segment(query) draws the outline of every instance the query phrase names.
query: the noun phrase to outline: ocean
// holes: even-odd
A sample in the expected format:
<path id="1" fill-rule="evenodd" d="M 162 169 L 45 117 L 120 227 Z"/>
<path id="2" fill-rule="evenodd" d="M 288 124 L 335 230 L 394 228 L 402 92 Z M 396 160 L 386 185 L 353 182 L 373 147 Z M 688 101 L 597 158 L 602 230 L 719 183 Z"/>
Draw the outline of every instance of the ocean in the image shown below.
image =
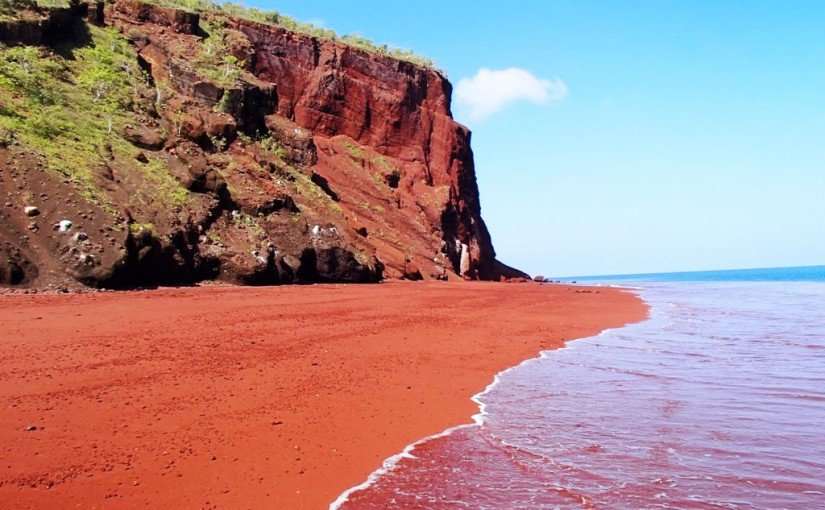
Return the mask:
<path id="1" fill-rule="evenodd" d="M 650 319 L 571 343 L 500 373 L 486 391 L 475 397 L 480 410 L 473 425 L 458 427 L 409 446 L 361 485 L 340 496 L 333 509 L 530 509 L 595 508 L 618 509 L 825 509 L 825 266 L 814 267 L 587 278 L 587 284 L 617 284 L 634 289 L 651 307 Z"/>

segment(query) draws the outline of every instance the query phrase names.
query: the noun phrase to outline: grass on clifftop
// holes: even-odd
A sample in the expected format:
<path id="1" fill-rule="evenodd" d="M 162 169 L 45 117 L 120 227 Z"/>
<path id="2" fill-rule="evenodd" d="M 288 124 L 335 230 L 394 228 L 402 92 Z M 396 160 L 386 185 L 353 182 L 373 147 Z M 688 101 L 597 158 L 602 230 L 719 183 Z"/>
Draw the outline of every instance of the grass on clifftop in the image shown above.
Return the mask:
<path id="1" fill-rule="evenodd" d="M 393 47 L 383 44 L 378 44 L 358 34 L 351 34 L 340 36 L 330 29 L 299 21 L 289 16 L 273 11 L 268 11 L 231 2 L 222 2 L 214 0 L 141 0 L 150 3 L 200 13 L 221 13 L 231 17 L 240 18 L 280 27 L 292 31 L 323 39 L 338 41 L 356 48 L 372 53 L 384 55 L 445 74 L 444 70 L 440 68 L 429 58 L 416 54 L 412 51 Z M 66 7 L 70 4 L 69 0 L 0 0 L 0 15 L 14 15 L 16 11 L 23 7 L 37 5 L 44 7 Z"/>
<path id="2" fill-rule="evenodd" d="M 144 0 L 150 3 L 172 7 L 182 8 L 191 12 L 206 13 L 222 13 L 228 16 L 250 20 L 283 28 L 322 39 L 334 40 L 373 53 L 389 56 L 397 60 L 409 62 L 422 67 L 444 73 L 431 59 L 418 55 L 411 51 L 390 47 L 385 44 L 379 45 L 357 34 L 339 36 L 333 30 L 298 21 L 291 17 L 274 11 L 268 11 L 231 2 L 219 2 L 212 0 Z M 54 2 L 59 0 L 40 0 Z"/>

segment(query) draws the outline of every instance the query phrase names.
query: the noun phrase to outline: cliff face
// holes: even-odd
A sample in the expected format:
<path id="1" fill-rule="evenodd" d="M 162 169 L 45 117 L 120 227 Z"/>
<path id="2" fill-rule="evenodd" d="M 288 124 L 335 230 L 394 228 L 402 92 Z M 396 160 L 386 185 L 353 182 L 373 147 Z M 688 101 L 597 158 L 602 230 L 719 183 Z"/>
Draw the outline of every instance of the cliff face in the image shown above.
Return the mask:
<path id="1" fill-rule="evenodd" d="M 264 25 L 234 20 L 230 26 L 247 36 L 253 50 L 247 55 L 251 71 L 259 78 L 276 85 L 278 93 L 277 113 L 312 131 L 319 149 L 317 169 L 335 187 L 355 191 L 348 182 L 346 163 L 340 160 L 334 137 L 346 137 L 397 168 L 399 174 L 388 196 L 400 241 L 413 240 L 422 253 L 413 254 L 416 265 L 430 275 L 439 275 L 439 269 L 430 262 L 434 255 L 445 254 L 449 271 L 471 278 L 491 279 L 498 276 L 491 240 L 480 214 L 479 195 L 475 177 L 469 131 L 452 119 L 450 108 L 452 85 L 439 73 L 387 57 L 375 56 L 339 43 L 319 40 Z M 403 250 L 377 243 L 391 271 L 402 265 Z M 415 229 L 416 219 L 425 224 L 425 229 Z"/>
<path id="2" fill-rule="evenodd" d="M 140 69 L 139 80 L 125 80 L 133 89 L 117 115 L 110 113 L 98 165 L 107 168 L 83 184 L 98 190 L 85 220 L 73 218 L 73 234 L 82 233 L 83 241 L 67 241 L 50 229 L 24 227 L 23 207 L 30 206 L 14 189 L 44 187 L 47 197 L 71 195 L 52 187 L 78 187 L 75 177 L 47 171 L 53 165 L 26 163 L 43 159 L 22 126 L 14 142 L 0 149 L 0 160 L 10 200 L 0 224 L 6 262 L 0 264 L 0 280 L 35 283 L 43 272 L 58 274 L 62 270 L 87 285 L 127 286 L 217 278 L 244 283 L 276 283 L 326 281 L 374 281 L 381 278 L 495 279 L 522 275 L 498 262 L 481 215 L 468 129 L 453 121 L 450 110 L 451 84 L 438 72 L 385 56 L 263 24 L 211 14 L 200 16 L 128 0 L 117 0 L 102 10 L 99 5 L 75 10 L 104 27 L 77 24 L 73 45 L 95 45 L 104 34 L 126 41 L 120 71 Z M 100 252 L 78 267 L 75 258 L 91 237 L 89 225 L 104 233 L 105 242 L 86 247 Z M 79 206 L 52 198 L 45 208 L 53 221 Z M 169 196 L 157 196 L 157 186 L 174 187 L 175 207 L 166 208 Z M 16 25 L 14 34 L 0 28 L 0 41 L 25 32 Z M 29 230 L 26 241 L 15 242 L 23 227 Z M 121 139 L 132 149 L 117 150 Z M 6 102 L 20 99 L 6 93 Z M 21 165 L 31 171 L 14 173 Z"/>

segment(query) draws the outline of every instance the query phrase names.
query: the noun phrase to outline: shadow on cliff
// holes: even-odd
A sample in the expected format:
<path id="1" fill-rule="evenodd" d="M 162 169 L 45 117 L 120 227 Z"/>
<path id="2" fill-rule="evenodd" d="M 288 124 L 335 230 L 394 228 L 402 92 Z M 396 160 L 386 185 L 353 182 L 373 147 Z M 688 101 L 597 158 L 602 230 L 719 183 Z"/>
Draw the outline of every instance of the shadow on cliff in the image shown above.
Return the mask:
<path id="1" fill-rule="evenodd" d="M 81 19 L 75 19 L 64 33 L 57 35 L 46 42 L 56 54 L 65 59 L 70 60 L 75 60 L 74 51 L 80 48 L 88 47 L 93 44 L 92 38 L 87 24 Z"/>

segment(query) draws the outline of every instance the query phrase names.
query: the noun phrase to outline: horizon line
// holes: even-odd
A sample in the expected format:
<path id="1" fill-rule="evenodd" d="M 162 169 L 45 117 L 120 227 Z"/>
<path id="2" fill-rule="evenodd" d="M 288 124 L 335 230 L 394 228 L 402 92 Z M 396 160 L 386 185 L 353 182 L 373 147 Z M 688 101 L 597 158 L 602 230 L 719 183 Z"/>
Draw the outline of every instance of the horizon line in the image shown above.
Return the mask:
<path id="1" fill-rule="evenodd" d="M 718 273 L 744 271 L 773 270 L 782 269 L 798 269 L 821 268 L 825 268 L 825 264 L 816 264 L 814 265 L 792 266 L 758 267 L 750 268 L 736 268 L 700 270 L 663 271 L 644 273 L 625 273 L 603 274 L 565 276 L 556 276 L 548 279 L 550 279 L 599 278 L 624 277 L 647 276 L 700 273 Z"/>

